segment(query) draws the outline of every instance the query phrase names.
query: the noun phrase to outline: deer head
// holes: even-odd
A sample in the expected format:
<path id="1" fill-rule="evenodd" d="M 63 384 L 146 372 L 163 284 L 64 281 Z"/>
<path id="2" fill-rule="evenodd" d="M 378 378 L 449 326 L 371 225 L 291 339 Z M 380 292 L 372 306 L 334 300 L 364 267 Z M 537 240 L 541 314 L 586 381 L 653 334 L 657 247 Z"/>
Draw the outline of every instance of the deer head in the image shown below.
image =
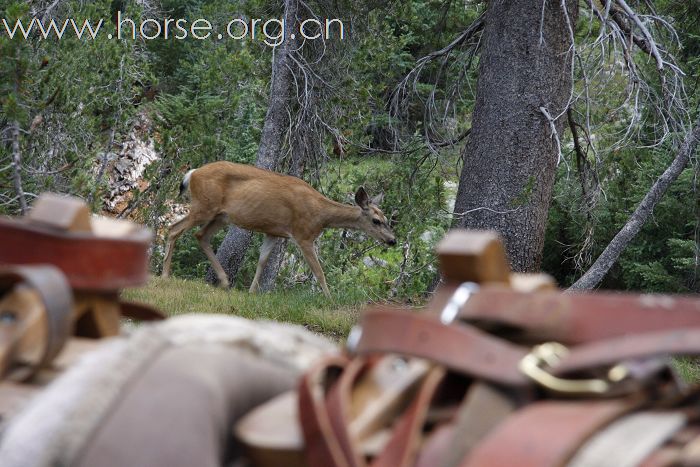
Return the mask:
<path id="1" fill-rule="evenodd" d="M 394 233 L 390 227 L 387 219 L 383 213 L 378 207 L 383 199 L 383 193 L 371 199 L 363 187 L 360 187 L 355 194 L 355 203 L 362 209 L 358 227 L 363 231 L 375 239 L 383 242 L 391 246 L 396 245 L 396 239 Z"/>

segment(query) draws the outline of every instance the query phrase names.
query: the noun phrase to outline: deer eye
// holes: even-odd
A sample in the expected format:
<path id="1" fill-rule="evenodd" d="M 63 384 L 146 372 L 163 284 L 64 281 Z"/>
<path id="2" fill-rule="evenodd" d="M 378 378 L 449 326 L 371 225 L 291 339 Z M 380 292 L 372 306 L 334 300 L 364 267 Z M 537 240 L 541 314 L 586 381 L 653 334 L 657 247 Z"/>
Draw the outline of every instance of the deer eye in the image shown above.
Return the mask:
<path id="1" fill-rule="evenodd" d="M 376 225 L 381 225 L 381 221 L 375 218 L 371 220 L 373 221 L 372 222 Z"/>

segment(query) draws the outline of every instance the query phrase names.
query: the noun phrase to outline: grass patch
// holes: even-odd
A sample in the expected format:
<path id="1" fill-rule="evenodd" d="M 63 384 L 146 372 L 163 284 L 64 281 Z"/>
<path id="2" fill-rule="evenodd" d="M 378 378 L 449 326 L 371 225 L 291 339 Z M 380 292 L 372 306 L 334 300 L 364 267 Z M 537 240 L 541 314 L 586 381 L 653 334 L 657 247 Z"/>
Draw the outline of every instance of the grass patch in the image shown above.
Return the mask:
<path id="1" fill-rule="evenodd" d="M 336 294 L 329 299 L 305 286 L 260 294 L 250 294 L 246 291 L 234 289 L 224 290 L 213 287 L 199 280 L 194 280 L 153 277 L 145 287 L 125 290 L 122 295 L 125 299 L 149 304 L 158 308 L 170 316 L 188 313 L 217 313 L 234 315 L 250 319 L 273 320 L 303 325 L 308 329 L 322 334 L 338 341 L 344 340 L 350 329 L 356 323 L 360 310 L 367 304 L 367 297 L 350 293 Z"/>
<path id="2" fill-rule="evenodd" d="M 700 361 L 698 358 L 688 357 L 673 358 L 673 366 L 683 380 L 688 383 L 692 383 L 696 384 L 700 382 Z"/>

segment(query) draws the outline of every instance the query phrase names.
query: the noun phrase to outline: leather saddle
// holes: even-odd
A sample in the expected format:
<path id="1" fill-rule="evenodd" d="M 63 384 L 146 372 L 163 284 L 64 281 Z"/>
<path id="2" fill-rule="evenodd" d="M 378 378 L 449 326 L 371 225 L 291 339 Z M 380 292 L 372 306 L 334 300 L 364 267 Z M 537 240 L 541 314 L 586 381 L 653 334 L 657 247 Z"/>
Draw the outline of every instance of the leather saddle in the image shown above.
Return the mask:
<path id="1" fill-rule="evenodd" d="M 130 222 L 92 216 L 84 202 L 74 198 L 44 193 L 37 201 L 27 217 L 21 218 L 0 218 L 0 418 L 19 409 L 28 399 L 70 365 L 76 358 L 97 345 L 99 338 L 119 335 L 122 317 L 146 321 L 165 319 L 162 313 L 148 306 L 124 301 L 119 298 L 120 288 L 144 284 L 148 278 L 148 252 L 151 236 L 148 230 Z"/>
<path id="2" fill-rule="evenodd" d="M 672 358 L 700 355 L 700 299 L 693 297 L 607 293 L 561 293 L 546 276 L 510 274 L 502 246 L 496 234 L 453 231 L 439 244 L 438 251 L 444 283 L 423 310 L 370 306 L 348 338 L 346 353 L 323 360 L 303 376 L 296 391 L 281 396 L 257 408 L 237 424 L 236 433 L 256 466 L 371 467 L 651 466 L 700 465 L 700 388 L 679 379 Z"/>

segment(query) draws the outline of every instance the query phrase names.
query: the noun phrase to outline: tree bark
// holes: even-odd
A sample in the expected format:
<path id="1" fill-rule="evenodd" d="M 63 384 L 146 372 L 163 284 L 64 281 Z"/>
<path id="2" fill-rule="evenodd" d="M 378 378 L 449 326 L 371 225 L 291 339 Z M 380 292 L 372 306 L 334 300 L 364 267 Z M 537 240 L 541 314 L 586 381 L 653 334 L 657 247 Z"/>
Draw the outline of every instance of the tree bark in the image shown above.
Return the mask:
<path id="1" fill-rule="evenodd" d="M 670 165 L 656 181 L 623 227 L 615 236 L 587 272 L 572 285 L 568 290 L 587 290 L 596 287 L 602 280 L 627 246 L 639 232 L 651 215 L 656 205 L 666 192 L 670 186 L 679 176 L 688 163 L 700 142 L 700 119 L 686 136 L 676 156 Z"/>
<path id="2" fill-rule="evenodd" d="M 578 1 L 566 0 L 566 13 L 559 1 L 529 2 L 518 0 L 494 0 L 489 3 L 483 35 L 475 106 L 471 134 L 463 154 L 464 161 L 455 206 L 453 226 L 474 229 L 490 229 L 498 231 L 503 237 L 512 268 L 517 271 L 538 270 L 541 261 L 547 217 L 559 154 L 550 123 L 542 109 L 555 118 L 554 127 L 561 136 L 566 116 L 565 112 L 572 88 L 570 27 L 574 30 L 578 13 Z"/>
<path id="3" fill-rule="evenodd" d="M 25 215 L 28 209 L 26 198 L 22 183 L 21 171 L 22 165 L 20 142 L 20 127 L 18 121 L 13 121 L 10 126 L 11 141 L 12 147 L 12 175 L 14 191 L 19 203 L 21 215 Z"/>
<path id="4" fill-rule="evenodd" d="M 297 23 L 298 0 L 285 0 L 285 40 L 274 51 L 269 103 L 264 123 L 256 162 L 256 166 L 268 170 L 278 170 L 285 136 L 288 126 L 289 107 L 292 95 L 293 76 L 291 55 L 297 46 L 292 36 Z M 217 252 L 217 257 L 232 284 L 244 260 L 252 238 L 252 232 L 231 225 Z M 263 275 L 260 288 L 267 290 L 274 282 L 281 263 L 280 257 L 287 241 L 273 252 Z M 212 283 L 216 281 L 216 276 L 210 267 L 206 279 Z"/>

